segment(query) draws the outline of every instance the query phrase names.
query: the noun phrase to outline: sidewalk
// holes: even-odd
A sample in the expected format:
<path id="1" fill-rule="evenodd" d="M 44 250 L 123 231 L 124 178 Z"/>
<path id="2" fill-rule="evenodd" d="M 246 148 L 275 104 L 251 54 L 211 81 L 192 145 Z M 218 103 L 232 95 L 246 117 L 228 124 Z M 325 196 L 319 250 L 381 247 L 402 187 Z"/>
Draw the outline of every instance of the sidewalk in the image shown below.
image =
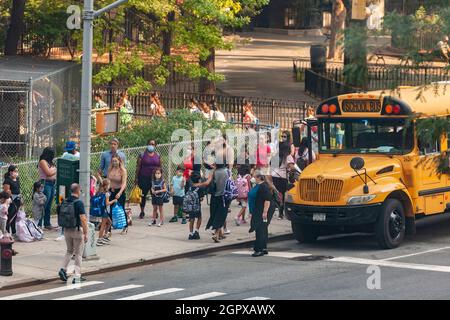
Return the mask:
<path id="1" fill-rule="evenodd" d="M 217 85 L 218 89 L 228 94 L 232 95 L 304 100 L 313 103 L 318 101 L 304 93 L 304 84 L 294 81 L 292 69 L 292 59 L 299 56 L 309 56 L 309 49 L 312 44 L 323 42 L 321 37 L 290 36 L 277 34 L 251 32 L 247 33 L 240 33 L 233 37 L 240 42 L 232 51 L 221 50 L 216 53 L 216 71 L 225 75 L 226 79 Z"/>
<path id="2" fill-rule="evenodd" d="M 89 261 L 83 260 L 82 271 L 86 273 L 156 259 L 166 258 L 175 255 L 190 253 L 200 250 L 214 248 L 254 240 L 254 233 L 248 233 L 249 223 L 239 226 L 235 225 L 234 218 L 240 209 L 234 200 L 231 206 L 232 211 L 227 218 L 228 228 L 232 231 L 226 239 L 217 244 L 212 241 L 211 232 L 204 229 L 209 217 L 209 207 L 205 200 L 202 204 L 203 221 L 200 231 L 201 240 L 188 240 L 188 224 L 182 226 L 180 218 L 178 223 L 168 223 L 173 214 L 173 207 L 171 203 L 164 205 L 165 223 L 162 227 L 148 226 L 150 205 L 146 206 L 146 218 L 142 220 L 138 219 L 140 210 L 138 205 L 132 205 L 133 213 L 133 224 L 129 229 L 127 235 L 120 235 L 120 230 L 113 230 L 112 240 L 111 244 L 96 248 L 99 259 Z M 59 232 L 46 231 L 44 240 L 38 242 L 28 243 L 15 242 L 13 247 L 20 253 L 13 258 L 13 276 L 9 277 L 0 276 L 0 288 L 7 286 L 13 286 L 40 280 L 56 279 L 66 248 L 64 241 L 54 241 L 59 236 Z M 279 220 L 275 217 L 269 227 L 269 236 L 287 235 L 291 233 L 290 223 L 286 220 Z M 52 221 L 55 225 L 57 221 Z"/>

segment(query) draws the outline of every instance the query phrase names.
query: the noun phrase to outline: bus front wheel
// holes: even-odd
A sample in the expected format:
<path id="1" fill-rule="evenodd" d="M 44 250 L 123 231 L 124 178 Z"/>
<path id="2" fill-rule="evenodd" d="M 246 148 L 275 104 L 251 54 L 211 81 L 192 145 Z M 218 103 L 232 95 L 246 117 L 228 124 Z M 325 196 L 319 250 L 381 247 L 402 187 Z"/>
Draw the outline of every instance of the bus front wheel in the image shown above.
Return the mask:
<path id="1" fill-rule="evenodd" d="M 405 220 L 404 209 L 400 201 L 396 199 L 388 199 L 382 206 L 380 214 L 377 221 L 375 225 L 375 232 L 376 238 L 380 246 L 385 249 L 390 249 L 398 247 L 403 240 L 405 235 Z"/>
<path id="2" fill-rule="evenodd" d="M 301 224 L 292 222 L 291 224 L 294 237 L 298 242 L 303 243 L 312 243 L 316 241 L 319 235 L 319 231 L 320 231 L 316 226 L 308 225 Z"/>

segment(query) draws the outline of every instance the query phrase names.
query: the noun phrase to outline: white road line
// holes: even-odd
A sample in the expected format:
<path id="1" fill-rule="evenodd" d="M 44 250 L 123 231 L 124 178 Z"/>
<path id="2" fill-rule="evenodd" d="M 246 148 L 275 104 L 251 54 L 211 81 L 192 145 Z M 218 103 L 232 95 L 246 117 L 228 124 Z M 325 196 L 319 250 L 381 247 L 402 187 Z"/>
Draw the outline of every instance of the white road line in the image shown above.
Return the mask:
<path id="1" fill-rule="evenodd" d="M 381 260 L 386 261 L 387 261 L 404 258 L 408 257 L 415 256 L 428 253 L 440 251 L 448 249 L 450 249 L 450 246 L 448 246 L 446 247 L 438 248 L 421 252 L 405 255 L 399 256 L 383 259 Z"/>
<path id="2" fill-rule="evenodd" d="M 85 287 L 100 284 L 104 283 L 103 282 L 97 281 L 91 281 L 80 284 L 77 284 L 59 287 L 57 288 L 26 293 L 13 295 L 4 297 L 1 297 L 0 300 L 12 300 L 26 298 L 42 295 L 49 294 L 66 291 L 69 290 L 77 289 L 81 289 Z"/>
<path id="3" fill-rule="evenodd" d="M 368 265 L 373 265 L 389 267 L 398 268 L 419 270 L 428 271 L 443 272 L 450 273 L 450 266 L 432 265 L 418 264 L 398 262 L 381 260 L 364 259 L 360 258 L 344 257 L 338 257 L 327 261 L 330 261 L 359 264 Z"/>
<path id="4" fill-rule="evenodd" d="M 189 297 L 178 299 L 176 300 L 202 300 L 215 297 L 226 295 L 226 293 L 218 292 L 210 292 L 208 293 L 207 293 L 199 295 Z"/>
<path id="5" fill-rule="evenodd" d="M 311 254 L 294 252 L 276 252 L 270 251 L 268 255 L 268 256 L 272 257 L 289 258 L 303 257 L 307 256 L 311 256 Z M 233 254 L 250 255 L 254 252 L 252 251 L 236 251 L 234 252 L 231 253 Z"/>
<path id="6" fill-rule="evenodd" d="M 93 297 L 95 296 L 107 294 L 125 290 L 133 289 L 143 287 L 143 285 L 126 285 L 128 286 L 113 287 L 115 288 L 106 289 L 87 293 L 78 295 L 71 296 L 55 299 L 53 300 L 76 300 Z"/>
<path id="7" fill-rule="evenodd" d="M 116 300 L 135 300 L 144 299 L 150 297 L 177 292 L 185 290 L 181 288 L 167 288 L 169 289 L 165 289 L 156 291 L 148 292 L 140 294 L 122 298 Z"/>
<path id="8" fill-rule="evenodd" d="M 268 300 L 271 298 L 265 297 L 253 297 L 244 299 L 242 300 Z"/>

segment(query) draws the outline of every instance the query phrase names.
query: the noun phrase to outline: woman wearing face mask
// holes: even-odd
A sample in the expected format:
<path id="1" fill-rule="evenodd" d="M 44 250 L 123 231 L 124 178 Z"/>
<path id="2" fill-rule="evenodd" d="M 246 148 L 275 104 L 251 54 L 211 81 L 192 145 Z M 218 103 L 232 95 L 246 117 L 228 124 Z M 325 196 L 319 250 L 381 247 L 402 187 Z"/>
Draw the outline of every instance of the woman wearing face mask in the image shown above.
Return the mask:
<path id="1" fill-rule="evenodd" d="M 117 198 L 117 202 L 125 209 L 125 205 L 126 197 L 125 193 L 127 178 L 127 171 L 123 164 L 122 158 L 116 154 L 111 157 L 111 163 L 109 168 L 107 177 L 110 181 L 110 197 L 109 201 L 112 201 Z M 126 234 L 128 230 L 128 224 L 122 229 L 122 234 Z M 110 208 L 110 215 L 112 211 L 112 208 Z M 127 222 L 127 216 L 125 220 Z M 112 219 L 112 216 L 109 217 Z M 124 213 L 126 215 L 125 210 Z"/>
<path id="2" fill-rule="evenodd" d="M 139 217 L 141 219 L 143 219 L 145 215 L 144 211 L 146 204 L 146 197 L 152 186 L 152 179 L 153 173 L 155 169 L 161 166 L 161 162 L 160 155 L 155 151 L 156 143 L 154 139 L 148 140 L 148 145 L 145 151 L 138 157 L 136 169 L 136 179 L 135 184 L 139 186 L 143 193 L 140 206 L 141 210 Z"/>
<path id="3" fill-rule="evenodd" d="M 20 206 L 20 187 L 19 174 L 18 167 L 14 165 L 10 165 L 7 172 L 4 177 L 3 187 L 3 191 L 7 192 L 11 198 L 12 202 L 8 209 L 8 218 L 6 226 L 6 230 L 14 236 L 15 236 L 16 232 L 16 217 L 18 209 Z"/>
<path id="4" fill-rule="evenodd" d="M 283 131 L 281 137 L 281 142 L 284 142 L 290 145 L 290 148 L 291 150 L 290 154 L 293 158 L 295 155 L 295 147 L 292 142 L 291 139 L 291 135 L 289 131 Z"/>

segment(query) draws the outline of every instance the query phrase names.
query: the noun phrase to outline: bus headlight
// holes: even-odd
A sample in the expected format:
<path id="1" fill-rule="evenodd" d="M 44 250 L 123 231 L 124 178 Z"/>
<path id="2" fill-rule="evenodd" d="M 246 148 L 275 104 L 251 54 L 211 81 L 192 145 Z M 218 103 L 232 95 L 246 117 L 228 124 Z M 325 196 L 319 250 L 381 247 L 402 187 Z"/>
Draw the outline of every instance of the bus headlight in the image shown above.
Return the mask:
<path id="1" fill-rule="evenodd" d="M 365 195 L 361 196 L 354 196 L 349 198 L 347 204 L 350 205 L 358 205 L 367 203 L 374 199 L 377 196 L 375 195 Z"/>

